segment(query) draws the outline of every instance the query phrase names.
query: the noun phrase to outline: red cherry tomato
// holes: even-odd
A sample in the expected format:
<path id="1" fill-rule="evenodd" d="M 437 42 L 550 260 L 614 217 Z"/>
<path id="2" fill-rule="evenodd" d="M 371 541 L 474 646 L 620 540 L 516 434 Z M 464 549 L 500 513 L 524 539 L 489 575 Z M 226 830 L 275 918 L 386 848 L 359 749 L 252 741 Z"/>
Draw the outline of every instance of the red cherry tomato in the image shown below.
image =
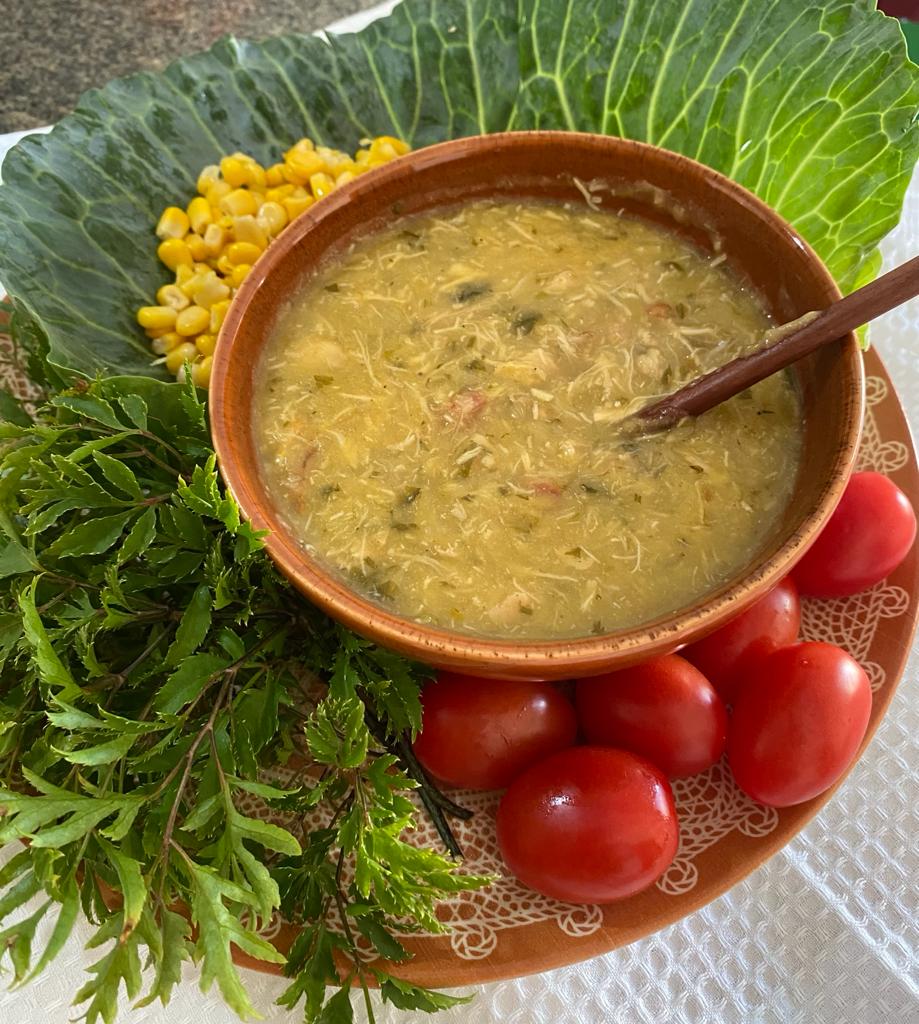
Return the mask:
<path id="1" fill-rule="evenodd" d="M 801 617 L 800 604 L 797 587 L 789 576 L 745 611 L 711 634 L 681 650 L 680 654 L 698 668 L 714 687 L 725 702 L 731 703 L 737 683 L 752 666 L 773 650 L 791 643 L 797 639 Z"/>
<path id="2" fill-rule="evenodd" d="M 652 884 L 671 863 L 678 845 L 678 826 L 671 789 L 664 775 L 650 763 L 625 751 L 594 747 L 572 747 L 533 766 L 510 785 L 497 810 L 497 834 L 500 851 L 509 870 L 524 884 L 549 897 L 576 903 L 605 903 L 632 895 Z"/>
<path id="3" fill-rule="evenodd" d="M 671 778 L 695 774 L 708 768 L 721 757 L 726 744 L 727 716 L 723 702 L 702 673 L 682 657 L 670 654 L 618 672 L 577 681 L 576 704 L 581 730 L 589 743 L 626 749 L 645 757 Z"/>
<path id="4" fill-rule="evenodd" d="M 876 472 L 860 472 L 852 476 L 840 502 L 821 534 L 792 572 L 801 594 L 822 597 L 837 597 L 851 595 L 869 587 L 885 578 L 904 560 L 916 537 L 916 514 L 905 494 L 888 478 Z"/>
<path id="5" fill-rule="evenodd" d="M 868 678 L 859 664 L 843 650 L 826 642 L 803 642 L 777 650 L 765 658 L 737 690 L 728 745 L 729 762 L 738 785 L 755 800 L 774 807 L 790 806 L 813 798 L 831 786 L 850 765 L 865 734 L 871 710 L 871 693 Z"/>
<path id="6" fill-rule="evenodd" d="M 502 789 L 531 764 L 574 743 L 577 729 L 576 716 L 571 702 L 552 684 L 488 679 L 443 672 L 422 691 L 423 718 L 421 731 L 414 742 L 413 749 L 421 764 L 435 777 L 451 785 L 476 789 Z"/>

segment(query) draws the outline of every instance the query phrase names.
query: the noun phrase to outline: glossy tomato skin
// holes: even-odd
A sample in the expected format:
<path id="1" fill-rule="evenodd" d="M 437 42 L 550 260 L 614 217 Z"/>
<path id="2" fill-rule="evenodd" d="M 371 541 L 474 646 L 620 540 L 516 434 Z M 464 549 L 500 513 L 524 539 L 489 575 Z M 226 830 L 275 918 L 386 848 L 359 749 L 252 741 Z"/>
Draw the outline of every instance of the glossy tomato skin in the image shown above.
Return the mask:
<path id="1" fill-rule="evenodd" d="M 423 711 L 422 728 L 413 745 L 414 752 L 423 766 L 437 779 L 454 786 L 485 790 L 503 788 L 534 762 L 573 744 L 576 738 L 577 726 L 574 708 L 561 691 L 551 683 L 486 679 L 441 671 L 435 681 L 425 686 L 421 696 Z"/>
<path id="2" fill-rule="evenodd" d="M 797 639 L 801 618 L 800 602 L 797 587 L 792 577 L 788 577 L 739 615 L 711 634 L 681 650 L 680 654 L 701 671 L 726 703 L 731 703 L 737 684 L 755 663 L 779 647 L 793 643 Z"/>
<path id="3" fill-rule="evenodd" d="M 666 655 L 615 673 L 577 680 L 576 705 L 581 729 L 588 743 L 625 749 L 646 758 L 672 779 L 704 771 L 721 758 L 725 747 L 727 734 L 727 714 L 723 702 L 703 674 L 679 655 Z"/>
<path id="4" fill-rule="evenodd" d="M 678 845 L 678 827 L 672 793 L 666 777 L 650 763 L 627 752 L 608 748 L 583 746 L 568 749 L 534 765 L 512 783 L 502 799 L 497 812 L 497 835 L 500 851 L 508 868 L 522 883 L 551 898 L 577 903 L 606 903 L 630 896 L 654 883 L 671 863 Z"/>
<path id="5" fill-rule="evenodd" d="M 861 472 L 852 475 L 840 502 L 823 531 L 792 572 L 801 594 L 820 597 L 839 597 L 854 594 L 884 579 L 904 560 L 916 537 L 916 514 L 905 494 L 888 478 L 876 472 Z"/>
<path id="6" fill-rule="evenodd" d="M 803 642 L 779 649 L 765 658 L 738 689 L 732 717 L 728 746 L 729 763 L 739 787 L 756 801 L 775 807 L 791 806 L 808 800 L 827 790 L 851 764 L 864 737 L 870 715 L 872 698 L 868 678 L 859 664 L 839 647 L 823 642 Z"/>

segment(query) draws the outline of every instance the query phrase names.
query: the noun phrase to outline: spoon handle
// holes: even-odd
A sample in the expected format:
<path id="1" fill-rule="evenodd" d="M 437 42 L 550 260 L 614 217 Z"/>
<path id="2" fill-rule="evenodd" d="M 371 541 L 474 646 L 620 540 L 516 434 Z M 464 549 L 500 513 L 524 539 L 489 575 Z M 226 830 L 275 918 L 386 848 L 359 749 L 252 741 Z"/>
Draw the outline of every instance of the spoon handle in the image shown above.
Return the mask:
<path id="1" fill-rule="evenodd" d="M 668 396 L 640 410 L 634 416 L 652 429 L 665 429 L 687 416 L 697 416 L 821 347 L 842 337 L 846 334 L 919 294 L 919 255 L 837 301 L 776 341 L 768 342 L 751 354 L 737 358 L 700 377 Z"/>

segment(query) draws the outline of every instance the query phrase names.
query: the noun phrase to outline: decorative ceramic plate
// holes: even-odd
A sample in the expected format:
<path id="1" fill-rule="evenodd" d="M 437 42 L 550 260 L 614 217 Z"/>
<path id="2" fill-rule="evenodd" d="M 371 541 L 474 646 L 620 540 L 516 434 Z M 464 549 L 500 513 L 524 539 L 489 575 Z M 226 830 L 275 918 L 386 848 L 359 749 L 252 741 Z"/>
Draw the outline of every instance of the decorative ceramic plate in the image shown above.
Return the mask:
<path id="1" fill-rule="evenodd" d="M 673 863 L 655 885 L 634 897 L 606 906 L 573 905 L 551 900 L 526 888 L 505 874 L 495 840 L 494 820 L 500 794 L 456 791 L 449 795 L 475 813 L 469 821 L 452 823 L 470 872 L 497 875 L 499 880 L 484 890 L 462 894 L 440 905 L 439 917 L 450 930 L 444 934 L 418 933 L 401 938 L 414 959 L 389 971 L 431 988 L 465 986 L 548 970 L 602 954 L 656 932 L 719 897 L 788 843 L 831 797 L 835 789 L 797 807 L 778 810 L 755 803 L 737 788 L 724 761 L 703 773 L 673 783 L 680 824 L 680 845 Z M 906 560 L 887 580 L 862 593 L 846 599 L 803 601 L 802 637 L 843 646 L 860 662 L 872 682 L 873 708 L 862 752 L 874 734 L 894 694 L 906 661 L 919 614 L 919 546 L 914 546 Z M 866 415 L 857 469 L 873 469 L 889 476 L 919 505 L 919 468 L 905 416 L 879 355 L 872 349 L 865 354 L 867 385 Z M 262 933 L 286 954 L 297 934 L 297 927 L 277 916 Z M 273 819 L 296 833 L 297 823 L 281 817 L 251 796 L 243 813 Z M 23 397 L 30 397 L 27 383 L 4 366 L 0 383 Z M 417 844 L 438 846 L 439 838 L 422 811 Z M 264 971 L 273 968 L 237 952 L 238 963 Z"/>
<path id="2" fill-rule="evenodd" d="M 738 790 L 724 761 L 706 772 L 674 783 L 681 833 L 677 857 L 656 885 L 629 899 L 601 907 L 565 904 L 543 897 L 506 876 L 495 842 L 494 819 L 500 794 L 457 791 L 449 795 L 475 812 L 471 820 L 453 825 L 471 872 L 499 875 L 499 880 L 483 891 L 463 894 L 441 905 L 439 916 L 450 929 L 444 936 L 421 933 L 402 939 L 415 958 L 392 971 L 428 987 L 466 986 L 546 970 L 587 959 L 649 935 L 716 899 L 788 843 L 832 796 L 833 790 L 800 806 L 779 810 L 757 804 Z M 848 599 L 804 601 L 802 634 L 805 639 L 828 641 L 846 648 L 862 665 L 870 678 L 875 699 L 863 751 L 888 707 L 904 667 L 919 612 L 919 547 L 915 546 L 906 560 L 887 581 Z M 866 353 L 867 409 L 858 467 L 888 474 L 919 506 L 919 470 L 905 417 L 879 356 L 873 350 Z M 276 918 L 264 934 L 285 953 L 298 932 L 291 924 Z M 417 834 L 418 844 L 436 845 L 440 842 L 432 826 L 424 825 Z M 254 796 L 242 810 L 249 815 L 272 817 Z M 264 970 L 265 966 L 240 955 L 238 962 Z M 291 820 L 275 819 L 293 830 Z"/>

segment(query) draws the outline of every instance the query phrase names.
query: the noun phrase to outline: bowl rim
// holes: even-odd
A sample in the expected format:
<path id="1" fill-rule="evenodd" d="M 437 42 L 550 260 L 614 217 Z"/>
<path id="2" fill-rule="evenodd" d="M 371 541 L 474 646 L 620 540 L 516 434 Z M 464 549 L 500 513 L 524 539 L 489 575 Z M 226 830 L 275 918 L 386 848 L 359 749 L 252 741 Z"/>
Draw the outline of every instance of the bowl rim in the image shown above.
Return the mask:
<path id="1" fill-rule="evenodd" d="M 248 478 L 233 453 L 234 425 L 221 398 L 227 390 L 232 351 L 250 303 L 273 271 L 315 226 L 394 179 L 411 178 L 411 168 L 429 168 L 486 151 L 533 144 L 617 147 L 640 162 L 644 157 L 667 160 L 691 168 L 705 179 L 711 192 L 726 193 L 732 202 L 749 206 L 763 219 L 771 221 L 806 257 L 830 294 L 837 299 L 842 294 L 820 257 L 783 217 L 745 188 L 719 172 L 684 155 L 646 143 L 592 132 L 549 131 L 502 132 L 454 139 L 412 151 L 339 187 L 292 222 L 258 260 L 232 302 L 219 334 L 209 386 L 208 413 L 220 472 L 241 513 L 256 529 L 268 531 L 264 547 L 276 566 L 306 597 L 339 622 L 390 649 L 440 667 L 497 677 L 561 678 L 607 671 L 612 661 L 623 665 L 673 651 L 717 628 L 772 588 L 807 550 L 837 505 L 855 464 L 864 416 L 865 375 L 857 338 L 850 333 L 841 344 L 855 386 L 848 405 L 848 415 L 834 455 L 833 470 L 819 503 L 768 557 L 747 574 L 731 580 L 693 606 L 623 630 L 597 636 L 540 640 L 517 640 L 466 633 L 424 623 L 393 613 L 348 587 L 288 535 L 271 530 L 258 501 L 247 502 Z M 705 207 L 704 196 L 696 205 Z"/>

